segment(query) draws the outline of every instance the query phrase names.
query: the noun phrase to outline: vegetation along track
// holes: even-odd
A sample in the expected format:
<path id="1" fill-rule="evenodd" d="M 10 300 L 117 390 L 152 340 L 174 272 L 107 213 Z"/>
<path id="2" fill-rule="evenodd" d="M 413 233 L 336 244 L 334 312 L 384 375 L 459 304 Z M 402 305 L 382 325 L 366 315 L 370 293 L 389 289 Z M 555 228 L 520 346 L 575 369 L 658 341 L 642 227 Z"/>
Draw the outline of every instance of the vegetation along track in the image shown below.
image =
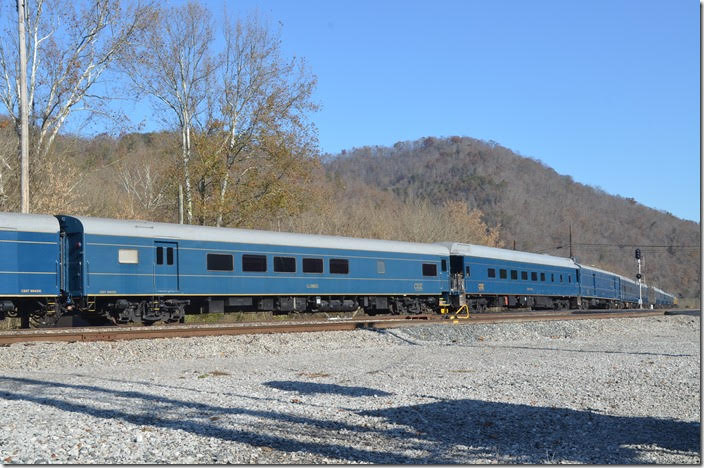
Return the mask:
<path id="1" fill-rule="evenodd" d="M 0 346 L 6 346 L 14 343 L 44 341 L 108 341 L 142 339 L 227 335 L 338 331 L 361 329 L 376 329 L 406 327 L 432 323 L 452 325 L 459 323 L 465 324 L 557 320 L 573 320 L 615 318 L 631 318 L 662 315 L 673 313 L 665 310 L 628 310 L 624 311 L 584 311 L 489 313 L 470 315 L 467 319 L 453 315 L 439 316 L 426 316 L 376 317 L 360 319 L 344 319 L 321 321 L 275 323 L 267 322 L 212 325 L 179 325 L 119 327 L 39 329 L 5 332 L 0 332 Z"/>

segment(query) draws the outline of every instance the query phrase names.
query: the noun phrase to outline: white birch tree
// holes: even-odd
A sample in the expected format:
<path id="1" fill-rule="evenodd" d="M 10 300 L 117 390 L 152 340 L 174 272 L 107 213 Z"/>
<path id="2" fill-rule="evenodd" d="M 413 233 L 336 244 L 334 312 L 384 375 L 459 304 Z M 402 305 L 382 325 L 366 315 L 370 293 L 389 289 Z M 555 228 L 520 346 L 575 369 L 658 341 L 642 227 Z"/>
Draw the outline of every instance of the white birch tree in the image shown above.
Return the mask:
<path id="1" fill-rule="evenodd" d="M 208 85 L 215 64 L 211 56 L 210 49 L 213 38 L 213 21 L 210 12 L 200 3 L 190 2 L 182 6 L 162 9 L 131 53 L 126 55 L 122 65 L 138 91 L 155 99 L 168 113 L 167 122 L 175 122 L 179 129 L 181 141 L 181 162 L 183 173 L 186 219 L 189 224 L 193 222 L 193 187 L 191 174 L 192 144 L 192 137 L 207 94 L 210 90 Z"/>
<path id="2" fill-rule="evenodd" d="M 24 19 L 26 34 L 29 118 L 30 132 L 30 172 L 35 173 L 41 169 L 42 161 L 50 152 L 55 140 L 71 114 L 79 110 L 87 112 L 89 116 L 103 113 L 109 97 L 96 92 L 96 85 L 115 60 L 150 21 L 151 9 L 141 4 L 114 0 L 95 0 L 88 2 L 74 2 L 66 0 L 27 0 Z M 14 125 L 18 143 L 21 134 L 19 104 L 19 50 L 16 29 L 17 22 L 15 2 L 3 2 L 0 18 L 0 100 Z"/>

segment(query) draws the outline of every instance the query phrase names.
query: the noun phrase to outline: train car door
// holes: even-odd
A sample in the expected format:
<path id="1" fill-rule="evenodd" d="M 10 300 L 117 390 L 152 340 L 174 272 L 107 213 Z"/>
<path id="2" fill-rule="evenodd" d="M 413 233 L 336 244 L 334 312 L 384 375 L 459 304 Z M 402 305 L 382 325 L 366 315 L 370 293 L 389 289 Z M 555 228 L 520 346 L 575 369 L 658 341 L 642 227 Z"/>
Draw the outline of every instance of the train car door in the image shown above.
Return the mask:
<path id="1" fill-rule="evenodd" d="M 167 242 L 155 241 L 155 250 L 154 279 L 155 291 L 158 293 L 177 292 L 179 288 L 178 267 L 178 244 L 175 242 Z"/>

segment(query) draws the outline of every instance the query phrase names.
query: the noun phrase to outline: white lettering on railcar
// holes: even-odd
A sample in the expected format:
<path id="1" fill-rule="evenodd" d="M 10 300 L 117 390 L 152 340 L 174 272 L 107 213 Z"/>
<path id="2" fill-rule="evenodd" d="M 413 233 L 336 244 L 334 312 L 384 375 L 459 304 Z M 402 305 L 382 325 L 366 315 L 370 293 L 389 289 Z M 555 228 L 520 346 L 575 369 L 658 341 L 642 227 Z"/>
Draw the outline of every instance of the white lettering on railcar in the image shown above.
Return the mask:
<path id="1" fill-rule="evenodd" d="M 313 283 L 309 284 L 306 284 L 306 288 L 312 289 L 316 289 L 320 287 L 319 286 L 317 283 Z"/>
<path id="2" fill-rule="evenodd" d="M 40 293 L 43 291 L 40 289 L 21 289 L 20 292 L 23 293 Z"/>
<path id="3" fill-rule="evenodd" d="M 414 290 L 418 291 L 422 291 L 423 289 L 423 283 L 414 283 Z"/>

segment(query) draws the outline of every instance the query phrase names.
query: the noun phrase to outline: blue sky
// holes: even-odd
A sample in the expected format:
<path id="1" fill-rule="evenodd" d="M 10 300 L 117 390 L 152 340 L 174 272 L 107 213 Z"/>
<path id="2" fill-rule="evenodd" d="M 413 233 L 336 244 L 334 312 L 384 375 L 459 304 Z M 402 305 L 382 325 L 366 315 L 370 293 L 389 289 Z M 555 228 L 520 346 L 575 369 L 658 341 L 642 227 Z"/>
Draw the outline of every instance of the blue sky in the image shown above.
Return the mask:
<path id="1" fill-rule="evenodd" d="M 699 2 L 694 0 L 528 1 L 511 0 L 479 1 L 384 1 L 240 0 L 227 2 L 230 11 L 246 14 L 256 10 L 273 25 L 281 21 L 284 52 L 305 58 L 319 82 L 314 98 L 323 108 L 312 117 L 318 129 L 321 152 L 333 152 L 368 145 L 392 145 L 397 141 L 457 135 L 493 140 L 525 156 L 533 157 L 579 181 L 691 220 L 700 221 L 699 89 Z M 222 11 L 222 1 L 205 1 L 215 14 Z M 136 108 L 137 116 L 147 110 Z"/>

